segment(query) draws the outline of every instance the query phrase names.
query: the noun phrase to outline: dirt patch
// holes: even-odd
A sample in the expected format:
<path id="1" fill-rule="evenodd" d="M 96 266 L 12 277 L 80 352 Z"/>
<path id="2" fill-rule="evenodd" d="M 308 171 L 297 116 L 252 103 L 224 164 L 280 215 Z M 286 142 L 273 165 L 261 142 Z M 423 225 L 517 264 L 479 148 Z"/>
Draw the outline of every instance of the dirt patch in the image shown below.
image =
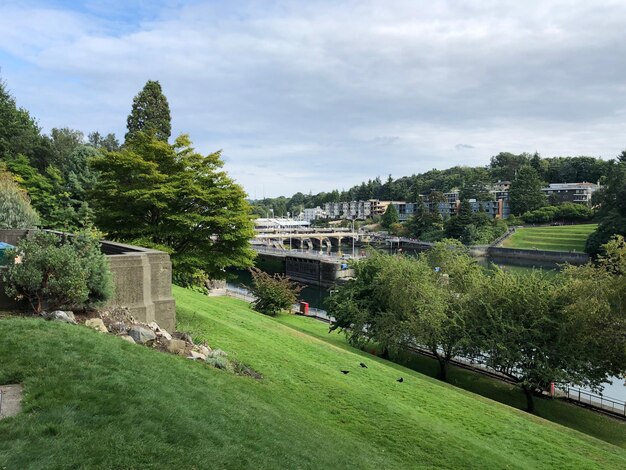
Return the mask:
<path id="1" fill-rule="evenodd" d="M 23 395 L 23 386 L 19 384 L 15 384 L 11 385 L 0 385 L 0 419 L 2 419 L 17 415 L 21 410 L 21 403 Z"/>

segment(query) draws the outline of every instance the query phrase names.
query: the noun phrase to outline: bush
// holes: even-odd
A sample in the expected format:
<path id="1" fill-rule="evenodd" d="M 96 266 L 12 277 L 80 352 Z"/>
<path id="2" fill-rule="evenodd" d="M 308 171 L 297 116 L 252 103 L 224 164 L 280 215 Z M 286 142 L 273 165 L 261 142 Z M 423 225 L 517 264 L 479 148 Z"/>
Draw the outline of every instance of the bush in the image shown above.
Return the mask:
<path id="1" fill-rule="evenodd" d="M 112 294 L 112 284 L 110 271 L 106 258 L 99 250 L 99 244 L 94 235 L 82 234 L 72 239 L 45 232 L 37 232 L 31 237 L 21 240 L 16 248 L 8 253 L 8 258 L 12 260 L 4 275 L 7 295 L 17 300 L 26 300 L 34 312 L 40 313 L 46 309 L 71 308 L 83 309 L 94 306 L 108 300 Z"/>
<path id="2" fill-rule="evenodd" d="M 302 289 L 298 284 L 291 281 L 288 277 L 279 274 L 271 275 L 256 268 L 250 268 L 253 279 L 253 284 L 251 291 L 256 298 L 252 305 L 254 309 L 262 313 L 270 316 L 274 316 L 282 310 L 290 308 L 297 300 L 297 296 Z"/>
<path id="3" fill-rule="evenodd" d="M 527 212 L 521 218 L 527 223 L 550 223 L 554 221 L 567 222 L 583 222 L 591 220 L 593 213 L 592 209 L 585 205 L 572 203 L 566 203 L 556 206 L 547 206 L 533 211 Z"/>
<path id="4" fill-rule="evenodd" d="M 37 213 L 31 206 L 29 198 L 25 191 L 21 189 L 13 179 L 11 174 L 0 169 L 0 228 L 5 229 L 23 229 L 36 227 L 39 223 L 39 218 Z"/>

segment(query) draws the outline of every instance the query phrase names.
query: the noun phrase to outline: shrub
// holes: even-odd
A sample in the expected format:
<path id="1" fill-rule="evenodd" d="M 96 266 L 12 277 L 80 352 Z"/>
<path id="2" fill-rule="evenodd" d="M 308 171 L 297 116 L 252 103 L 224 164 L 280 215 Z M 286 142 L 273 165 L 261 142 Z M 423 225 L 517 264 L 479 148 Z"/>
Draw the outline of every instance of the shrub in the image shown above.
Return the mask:
<path id="1" fill-rule="evenodd" d="M 11 261 L 4 275 L 7 295 L 18 300 L 26 300 L 34 312 L 40 313 L 45 309 L 56 309 L 64 307 L 84 309 L 106 301 L 112 294 L 112 282 L 108 263 L 104 255 L 100 253 L 98 240 L 93 235 L 82 234 L 72 239 L 45 232 L 36 232 L 33 236 L 21 240 L 15 250 L 11 250 L 7 255 Z"/>
<path id="2" fill-rule="evenodd" d="M 5 229 L 16 229 L 35 228 L 39 223 L 39 218 L 37 213 L 31 206 L 27 193 L 18 186 L 11 174 L 0 169 L 0 228 Z"/>
<path id="3" fill-rule="evenodd" d="M 291 281 L 288 277 L 279 274 L 271 275 L 256 268 L 250 268 L 253 279 L 253 285 L 251 290 L 256 299 L 252 304 L 254 309 L 267 315 L 274 316 L 282 310 L 290 308 L 297 300 L 297 296 L 302 289 L 298 284 Z"/>

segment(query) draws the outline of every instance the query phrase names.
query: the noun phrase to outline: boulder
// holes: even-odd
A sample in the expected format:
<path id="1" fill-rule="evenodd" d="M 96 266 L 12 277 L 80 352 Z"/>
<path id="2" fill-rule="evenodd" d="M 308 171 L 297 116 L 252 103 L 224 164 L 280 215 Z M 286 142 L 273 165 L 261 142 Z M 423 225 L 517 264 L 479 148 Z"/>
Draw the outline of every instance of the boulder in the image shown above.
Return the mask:
<path id="1" fill-rule="evenodd" d="M 180 339 L 189 343 L 193 343 L 192 336 L 191 338 L 190 334 L 181 332 L 175 332 L 171 335 L 175 338 L 178 339 Z"/>
<path id="2" fill-rule="evenodd" d="M 186 345 L 185 341 L 177 339 L 172 339 L 170 340 L 166 340 L 164 344 L 167 351 L 174 354 L 185 355 Z"/>
<path id="3" fill-rule="evenodd" d="M 200 345 L 193 348 L 198 352 L 204 355 L 205 356 L 209 356 L 210 352 L 211 354 L 211 349 L 206 346 L 202 345 Z"/>
<path id="4" fill-rule="evenodd" d="M 118 336 L 122 339 L 130 343 L 135 344 L 135 341 L 131 336 L 127 335 L 121 335 L 123 336 Z"/>
<path id="5" fill-rule="evenodd" d="M 190 351 L 188 356 L 187 357 L 188 359 L 197 360 L 206 360 L 206 356 L 198 352 L 191 350 L 193 351 Z"/>
<path id="6" fill-rule="evenodd" d="M 108 325 L 108 329 L 112 334 L 121 335 L 126 335 L 128 331 L 128 327 L 124 322 L 118 321 L 114 321 L 116 322 L 113 322 Z"/>
<path id="7" fill-rule="evenodd" d="M 85 325 L 86 326 L 100 332 L 106 333 L 109 331 L 108 330 L 103 321 L 101 318 L 93 318 L 86 320 Z"/>
<path id="8" fill-rule="evenodd" d="M 155 332 L 160 331 L 160 329 L 159 325 L 155 322 L 151 322 L 147 324 L 148 328 Z"/>
<path id="9" fill-rule="evenodd" d="M 42 313 L 43 317 L 49 320 L 57 321 L 75 324 L 76 322 L 74 314 L 70 311 L 65 311 L 57 310 L 52 312 L 46 312 Z"/>
<path id="10" fill-rule="evenodd" d="M 154 341 L 156 338 L 156 334 L 150 329 L 146 327 L 139 325 L 133 325 L 128 331 L 128 335 L 137 343 L 141 344 L 145 344 Z"/>

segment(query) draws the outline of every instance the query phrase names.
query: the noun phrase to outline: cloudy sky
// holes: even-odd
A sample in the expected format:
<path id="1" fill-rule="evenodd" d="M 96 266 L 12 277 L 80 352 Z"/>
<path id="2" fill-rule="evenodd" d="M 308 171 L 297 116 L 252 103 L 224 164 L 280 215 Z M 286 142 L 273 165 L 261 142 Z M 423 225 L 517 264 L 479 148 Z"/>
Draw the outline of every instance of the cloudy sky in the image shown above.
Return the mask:
<path id="1" fill-rule="evenodd" d="M 174 133 L 189 133 L 197 148 L 206 153 L 222 148 L 227 169 L 253 197 L 347 188 L 363 180 L 392 173 L 394 177 L 461 164 L 484 165 L 499 151 L 539 151 L 543 156 L 588 155 L 611 158 L 626 147 L 626 2 L 622 1 L 391 1 L 152 1 L 148 0 L 36 1 L 0 1 L 0 74 L 20 104 L 30 110 L 45 130 L 67 126 L 85 131 L 114 132 L 122 138 L 133 97 L 148 79 L 159 80 L 170 103 Z"/>

